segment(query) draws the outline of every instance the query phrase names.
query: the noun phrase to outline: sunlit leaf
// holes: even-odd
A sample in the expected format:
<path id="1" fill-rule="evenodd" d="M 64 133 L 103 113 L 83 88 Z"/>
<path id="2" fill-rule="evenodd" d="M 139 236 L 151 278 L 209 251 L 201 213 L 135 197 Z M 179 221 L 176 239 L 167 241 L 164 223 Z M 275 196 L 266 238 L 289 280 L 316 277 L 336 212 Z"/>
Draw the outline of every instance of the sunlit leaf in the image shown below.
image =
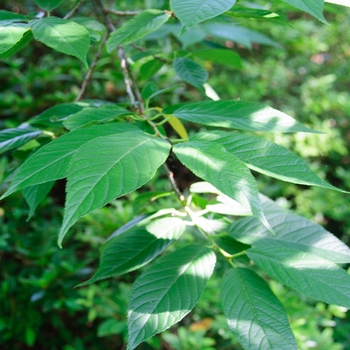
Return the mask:
<path id="1" fill-rule="evenodd" d="M 242 346 L 246 349 L 253 350 L 261 350 L 265 349 L 278 350 L 282 349 L 289 350 L 297 350 L 297 345 L 290 327 L 286 313 L 281 303 L 272 292 L 266 282 L 254 272 L 246 268 L 233 268 L 224 276 L 221 289 L 223 309 L 229 326 Z"/>
<path id="2" fill-rule="evenodd" d="M 25 33 L 29 30 L 29 26 L 27 24 L 21 23 L 13 23 L 10 21 L 4 21 L 0 22 L 0 54 L 6 53 L 9 50 L 17 44 L 22 38 Z"/>
<path id="3" fill-rule="evenodd" d="M 152 336 L 167 329 L 171 326 L 179 321 L 192 310 L 198 301 L 213 271 L 216 259 L 215 254 L 212 250 L 200 245 L 189 245 L 164 256 L 160 258 L 135 281 L 130 297 L 128 318 L 129 332 L 128 345 L 127 350 L 134 350 L 138 345 Z"/>

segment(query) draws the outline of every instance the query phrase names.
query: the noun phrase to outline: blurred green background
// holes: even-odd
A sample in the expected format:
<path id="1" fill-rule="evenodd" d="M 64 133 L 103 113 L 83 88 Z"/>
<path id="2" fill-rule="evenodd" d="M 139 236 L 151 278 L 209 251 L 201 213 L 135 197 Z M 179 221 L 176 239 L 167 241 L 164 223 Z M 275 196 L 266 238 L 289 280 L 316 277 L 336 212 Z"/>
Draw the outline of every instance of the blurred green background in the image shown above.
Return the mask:
<path id="1" fill-rule="evenodd" d="M 98 266 L 99 248 L 107 236 L 140 213 L 176 205 L 173 197 L 163 198 L 146 208 L 136 201 L 137 196 L 147 190 L 171 190 L 167 180 L 161 175 L 138 192 L 113 202 L 107 207 L 96 211 L 78 222 L 61 250 L 57 247 L 56 240 L 62 218 L 65 182 L 57 182 L 50 194 L 39 206 L 33 218 L 27 222 L 29 210 L 21 194 L 16 194 L 0 203 L 0 348 L 5 350 L 30 349 L 68 350 L 125 349 L 128 294 L 137 272 L 77 289 L 73 287 L 90 277 Z M 222 99 L 238 99 L 261 102 L 283 111 L 324 134 L 263 135 L 290 149 L 305 159 L 316 173 L 334 185 L 350 190 L 350 30 L 350 9 L 328 4 L 324 6 L 328 26 L 278 1 L 259 1 L 255 3 L 281 14 L 281 20 L 260 20 L 235 17 L 236 24 L 259 31 L 280 44 L 282 48 L 255 44 L 249 49 L 228 41 L 219 44 L 232 48 L 240 55 L 242 63 L 240 68 L 199 60 L 210 73 L 209 84 Z M 86 71 L 78 60 L 52 51 L 38 42 L 33 42 L 11 58 L 0 61 L 0 129 L 17 126 L 55 104 L 74 100 Z M 228 329 L 220 306 L 219 283 L 225 267 L 219 260 L 215 273 L 196 308 L 178 325 L 140 345 L 139 349 L 185 350 L 242 349 Z M 269 281 L 271 287 L 285 307 L 301 350 L 308 349 L 331 350 L 350 349 L 350 316 L 344 308 L 317 303 L 292 291 L 276 282 Z M 345 242 L 350 244 L 350 198 L 342 193 L 284 183 L 258 174 L 257 179 L 260 191 L 287 207 L 322 225 Z M 126 97 L 118 60 L 115 54 L 110 55 L 104 52 L 98 64 L 85 97 L 124 102 Z M 162 88 L 175 85 L 181 85 L 175 91 L 159 97 L 155 104 L 162 107 L 175 102 L 201 100 L 205 98 L 195 89 L 180 83 L 170 65 L 165 65 L 152 77 L 142 74 L 142 67 L 150 58 L 142 58 L 131 65 L 141 88 L 150 80 Z M 161 48 L 171 56 L 174 49 L 181 55 L 208 46 L 207 42 L 184 45 L 172 36 L 147 41 L 143 47 Z M 0 158 L 0 191 L 5 189 L 7 176 L 32 150 L 30 145 Z M 169 8 L 166 0 L 128 1 L 118 1 L 118 9 Z M 37 10 L 31 1 L 2 1 L 1 9 L 26 13 Z M 65 0 L 53 15 L 62 16 L 73 7 L 74 1 Z M 79 15 L 90 16 L 93 11 L 90 2 L 81 8 Z M 188 187 L 188 178 L 180 168 L 178 174 L 182 188 Z M 90 63 L 96 50 L 95 44 L 90 52 Z M 113 1 L 106 1 L 113 8 L 117 8 Z M 191 125 L 187 125 L 189 132 L 195 132 Z M 127 48 L 131 55 L 136 53 L 131 48 Z"/>

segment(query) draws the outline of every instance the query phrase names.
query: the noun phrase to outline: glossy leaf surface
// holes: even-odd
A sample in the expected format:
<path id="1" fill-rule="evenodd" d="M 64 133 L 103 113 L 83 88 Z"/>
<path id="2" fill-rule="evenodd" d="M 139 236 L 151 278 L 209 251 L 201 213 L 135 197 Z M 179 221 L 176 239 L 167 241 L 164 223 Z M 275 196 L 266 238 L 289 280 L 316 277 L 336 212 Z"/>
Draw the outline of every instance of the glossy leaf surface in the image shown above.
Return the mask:
<path id="1" fill-rule="evenodd" d="M 170 144 L 166 141 L 137 130 L 106 136 L 97 137 L 81 146 L 72 158 L 68 172 L 67 193 L 63 223 L 59 235 L 59 241 L 60 245 L 66 232 L 78 219 L 96 209 L 101 207 L 114 199 L 138 189 L 152 178 L 159 166 L 165 162 L 170 150 Z"/>
<path id="2" fill-rule="evenodd" d="M 192 310 L 198 301 L 213 271 L 216 260 L 215 254 L 212 250 L 200 245 L 189 245 L 175 251 L 160 258 L 135 281 L 130 298 L 128 318 L 129 337 L 127 350 L 133 350 L 142 342 L 154 335 L 167 329 L 179 321 Z"/>
<path id="3" fill-rule="evenodd" d="M 2 21 L 4 22 L 0 22 L 0 54 L 6 53 L 9 50 L 16 45 L 16 43 L 20 41 L 22 38 L 25 32 L 29 30 L 29 28 L 27 24 L 19 23 L 13 23 L 10 21 Z"/>
<path id="4" fill-rule="evenodd" d="M 221 290 L 223 308 L 229 327 L 236 336 L 241 345 L 246 349 L 253 350 L 266 350 L 264 349 L 278 350 L 282 349 L 289 350 L 297 350 L 297 345 L 290 327 L 286 313 L 281 303 L 272 292 L 266 282 L 254 272 L 246 268 L 232 268 L 223 278 Z"/>
<path id="5" fill-rule="evenodd" d="M 350 276 L 346 271 L 329 261 L 311 254 L 284 247 L 260 247 L 247 250 L 247 256 L 251 259 L 273 278 L 282 283 L 294 289 L 298 292 L 306 295 L 312 298 L 328 303 L 350 308 Z"/>
<path id="6" fill-rule="evenodd" d="M 211 126 L 236 129 L 257 131 L 284 132 L 306 132 L 317 133 L 317 132 L 307 128 L 289 116 L 281 112 L 270 107 L 255 103 L 242 101 L 221 101 L 205 101 L 197 103 L 192 103 L 180 104 L 167 107 L 163 110 L 163 114 L 172 114 L 181 119 L 200 124 Z"/>
<path id="7" fill-rule="evenodd" d="M 90 44 L 90 35 L 86 28 L 73 21 L 60 19 L 55 17 L 46 17 L 40 19 L 32 20 L 29 24 L 32 28 L 33 34 L 36 40 L 40 41 L 55 50 L 65 54 L 74 56 L 81 60 L 87 68 L 88 66 L 86 57 Z"/>
<path id="8" fill-rule="evenodd" d="M 108 277 L 121 275 L 139 268 L 148 263 L 165 250 L 172 242 L 180 237 L 186 227 L 182 219 L 175 218 L 163 218 L 152 222 L 145 226 L 142 225 L 134 227 L 107 241 L 102 248 L 99 268 L 92 278 L 86 282 L 82 283 L 80 286 L 86 285 Z"/>

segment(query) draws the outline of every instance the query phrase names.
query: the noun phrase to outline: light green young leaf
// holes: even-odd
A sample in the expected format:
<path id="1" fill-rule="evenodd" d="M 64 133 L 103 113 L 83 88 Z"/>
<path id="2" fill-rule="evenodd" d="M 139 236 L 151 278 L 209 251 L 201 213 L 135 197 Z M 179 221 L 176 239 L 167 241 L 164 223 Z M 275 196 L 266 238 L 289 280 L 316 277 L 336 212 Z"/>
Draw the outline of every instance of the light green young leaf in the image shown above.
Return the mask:
<path id="1" fill-rule="evenodd" d="M 254 178 L 249 170 L 241 160 L 227 152 L 225 149 L 216 144 L 203 142 L 187 142 L 175 145 L 173 151 L 182 163 L 196 175 L 214 186 L 223 193 L 235 200 L 249 210 L 270 230 L 270 226 L 266 219 L 261 207 L 257 186 Z"/>
<path id="2" fill-rule="evenodd" d="M 92 107 L 88 107 L 81 110 L 69 116 L 63 123 L 63 124 L 67 129 L 72 130 L 82 127 L 94 122 L 102 122 L 107 120 L 113 117 L 132 114 L 133 113 L 122 107 L 118 106 L 111 106 L 105 105 L 107 106 L 103 106 L 96 108 Z"/>
<path id="3" fill-rule="evenodd" d="M 176 16 L 184 27 L 184 31 L 185 31 L 197 24 L 204 21 L 217 16 L 223 13 L 231 8 L 236 2 L 236 0 L 218 0 L 214 1 L 210 0 L 193 0 L 189 1 L 177 0 L 171 0 L 171 7 L 175 13 Z"/>
<path id="4" fill-rule="evenodd" d="M 106 43 L 107 47 L 107 51 L 110 53 L 116 48 L 120 45 L 124 45 L 138 40 L 155 31 L 160 28 L 163 24 L 167 22 L 170 17 L 171 16 L 163 11 L 155 10 L 147 10 L 140 13 L 132 19 L 124 23 L 123 26 L 114 31 L 109 38 Z"/>
<path id="5" fill-rule="evenodd" d="M 0 10 L 0 21 L 12 21 L 10 20 L 25 21 L 26 19 L 26 17 L 24 15 L 17 13 L 4 10 Z"/>
<path id="6" fill-rule="evenodd" d="M 239 220 L 232 224 L 228 230 L 228 234 L 239 241 L 259 248 L 270 247 L 290 248 L 316 255 L 336 263 L 350 263 L 350 248 L 332 234 L 324 229 L 323 227 L 297 215 L 285 212 L 280 207 L 279 211 L 265 213 L 268 221 L 276 234 L 274 237 L 270 233 L 259 221 L 252 217 Z"/>
<path id="7" fill-rule="evenodd" d="M 323 15 L 323 10 L 324 0 L 282 0 L 285 2 L 297 8 L 310 14 L 321 21 L 325 23 L 327 23 Z"/>
<path id="8" fill-rule="evenodd" d="M 232 41 L 245 46 L 251 49 L 253 43 L 272 46 L 278 48 L 282 48 L 282 46 L 276 42 L 272 40 L 263 34 L 257 31 L 231 24 L 220 23 L 216 23 L 210 22 L 211 23 L 206 23 L 203 27 L 207 34 L 218 39 Z"/>
<path id="9" fill-rule="evenodd" d="M 176 218 L 163 218 L 151 222 L 146 225 L 139 225 L 130 229 L 119 235 L 107 241 L 102 248 L 99 268 L 91 279 L 79 285 L 80 287 L 97 281 L 103 279 L 124 274 L 142 267 L 164 251 L 173 241 L 179 238 L 185 229 L 185 225 L 182 219 Z"/>
<path id="10" fill-rule="evenodd" d="M 331 185 L 317 176 L 309 167 L 305 161 L 285 148 L 265 139 L 256 137 L 249 136 L 236 132 L 216 131 L 200 133 L 194 136 L 194 139 L 200 139 L 217 143 L 223 146 L 230 153 L 241 159 L 250 169 L 281 180 L 293 183 L 326 188 L 346 193 L 347 192 Z"/>
<path id="11" fill-rule="evenodd" d="M 0 154 L 8 151 L 12 149 L 20 147 L 41 134 L 41 130 L 32 127 L 27 124 L 23 124 L 18 127 L 2 130 L 0 132 Z"/>
<path id="12" fill-rule="evenodd" d="M 15 46 L 22 38 L 25 33 L 29 30 L 29 28 L 28 24 L 20 23 L 14 23 L 10 21 L 4 21 L 0 22 L 0 54 L 4 54 L 5 53 Z"/>
<path id="13" fill-rule="evenodd" d="M 54 181 L 50 181 L 45 183 L 28 187 L 24 188 L 22 191 L 24 197 L 26 201 L 29 206 L 30 210 L 27 221 L 32 217 L 38 204 L 43 200 L 50 191 L 54 185 Z"/>
<path id="14" fill-rule="evenodd" d="M 56 8 L 61 4 L 63 0 L 34 0 L 37 6 L 46 11 L 50 11 Z"/>
<path id="15" fill-rule="evenodd" d="M 231 11 L 225 12 L 225 16 L 226 15 L 233 17 L 250 18 L 254 18 L 272 20 L 280 20 L 281 22 L 281 17 L 276 13 L 267 10 L 255 8 L 234 8 L 229 10 Z"/>
<path id="16" fill-rule="evenodd" d="M 92 41 L 99 41 L 104 33 L 106 32 L 106 27 L 101 23 L 94 19 L 90 17 L 75 17 L 71 19 L 80 25 L 84 26 L 89 32 L 91 40 Z"/>
<path id="17" fill-rule="evenodd" d="M 246 268 L 233 268 L 224 276 L 221 289 L 223 309 L 229 326 L 239 342 L 245 349 L 254 350 L 262 350 L 266 349 L 273 350 L 297 350 L 297 345 L 290 327 L 286 313 L 281 303 L 272 292 L 266 282 L 254 272 Z"/>
<path id="18" fill-rule="evenodd" d="M 190 59 L 186 58 L 176 58 L 173 63 L 174 68 L 177 74 L 181 79 L 190 84 L 198 88 L 201 88 L 208 78 L 208 72 L 201 66 L 197 63 Z M 173 113 L 168 113 L 171 114 Z"/>
<path id="19" fill-rule="evenodd" d="M 81 60 L 87 68 L 88 65 L 86 57 L 90 44 L 90 35 L 87 29 L 73 21 L 60 19 L 55 17 L 47 17 L 30 21 L 29 24 L 32 28 L 34 38 L 57 51 L 61 52 L 65 54 L 74 56 Z"/>
<path id="20" fill-rule="evenodd" d="M 73 131 L 54 140 L 41 148 L 24 162 L 15 175 L 10 186 L 1 199 L 11 194 L 16 191 L 29 186 L 32 186 L 51 181 L 67 177 L 69 163 L 74 153 L 85 143 L 97 137 L 126 132 L 137 129 L 134 125 L 123 123 L 113 123 L 111 124 L 99 125 L 88 128 Z"/>
<path id="21" fill-rule="evenodd" d="M 127 350 L 134 350 L 138 345 L 152 336 L 167 329 L 179 321 L 192 310 L 198 301 L 213 271 L 216 260 L 215 254 L 212 250 L 200 245 L 189 245 L 164 256 L 159 259 L 135 281 L 131 294 L 129 303 L 128 322 L 129 336 Z"/>
<path id="22" fill-rule="evenodd" d="M 350 276 L 346 271 L 329 261 L 314 255 L 285 247 L 260 247 L 247 250 L 247 256 L 251 259 L 273 278 L 282 283 L 309 297 L 328 303 L 350 308 Z"/>
<path id="23" fill-rule="evenodd" d="M 29 44 L 33 38 L 33 36 L 32 31 L 28 30 L 23 34 L 22 38 L 12 47 L 12 48 L 1 54 L 0 55 L 0 59 L 6 59 L 14 55 Z"/>
<path id="24" fill-rule="evenodd" d="M 242 101 L 221 101 L 204 101 L 196 103 L 188 103 L 175 105 L 167 107 L 163 110 L 163 114 L 173 114 L 180 119 L 196 123 L 210 126 L 245 130 L 279 132 L 302 132 L 319 133 L 304 126 L 291 117 L 279 111 L 267 106 L 255 103 Z"/>
<path id="25" fill-rule="evenodd" d="M 231 50 L 227 49 L 205 49 L 203 50 L 197 50 L 192 53 L 193 56 L 201 58 L 205 60 L 213 61 L 215 63 L 236 68 L 241 68 L 242 64 L 240 56 L 235 52 Z"/>
<path id="26" fill-rule="evenodd" d="M 137 130 L 108 136 L 97 137 L 81 146 L 71 159 L 70 167 L 68 172 L 67 193 L 63 223 L 59 235 L 58 242 L 60 246 L 67 231 L 78 219 L 94 210 L 101 207 L 114 199 L 138 189 L 152 178 L 160 165 L 164 163 L 169 154 L 170 146 L 168 142 Z"/>

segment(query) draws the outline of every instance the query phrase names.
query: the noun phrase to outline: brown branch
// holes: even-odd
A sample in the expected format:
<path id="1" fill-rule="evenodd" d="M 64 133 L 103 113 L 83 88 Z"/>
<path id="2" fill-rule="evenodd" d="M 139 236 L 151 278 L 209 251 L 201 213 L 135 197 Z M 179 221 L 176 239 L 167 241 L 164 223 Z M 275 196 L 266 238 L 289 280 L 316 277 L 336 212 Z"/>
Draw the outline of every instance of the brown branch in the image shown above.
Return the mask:
<path id="1" fill-rule="evenodd" d="M 79 92 L 76 98 L 75 97 L 75 102 L 80 101 L 84 94 L 89 83 L 91 79 L 92 74 L 100 57 L 102 53 L 102 50 L 108 38 L 109 34 L 110 33 L 106 33 L 103 37 L 97 52 L 91 65 L 85 77 Z"/>
<path id="2" fill-rule="evenodd" d="M 130 16 L 134 16 L 140 13 L 140 11 L 119 11 L 111 9 L 106 8 L 103 10 L 107 13 L 122 17 Z"/>
<path id="3" fill-rule="evenodd" d="M 62 18 L 64 19 L 68 19 L 72 17 L 78 10 L 81 6 L 83 4 L 84 0 L 79 0 L 75 7 Z"/>
<path id="4" fill-rule="evenodd" d="M 163 166 L 167 174 L 172 187 L 181 203 L 183 203 L 185 199 L 184 195 L 181 192 L 178 187 L 174 178 L 174 174 L 173 173 L 168 167 L 166 163 L 164 163 Z"/>

